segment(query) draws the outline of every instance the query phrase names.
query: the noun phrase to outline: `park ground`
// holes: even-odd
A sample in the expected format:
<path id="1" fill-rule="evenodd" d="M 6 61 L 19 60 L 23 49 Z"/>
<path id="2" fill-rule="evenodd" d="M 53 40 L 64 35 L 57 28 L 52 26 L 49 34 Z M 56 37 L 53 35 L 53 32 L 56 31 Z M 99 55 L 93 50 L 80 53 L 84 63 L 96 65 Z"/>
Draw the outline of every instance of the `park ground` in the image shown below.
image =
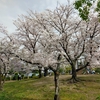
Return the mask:
<path id="1" fill-rule="evenodd" d="M 3 91 L 0 92 L 0 100 L 53 100 L 54 92 L 54 81 L 53 76 L 49 76 L 51 77 L 44 77 L 40 79 L 36 78 L 26 79 L 19 81 L 7 81 L 4 86 Z M 78 78 L 81 80 L 77 83 L 75 83 L 73 84 L 68 82 L 68 79 L 72 76 L 68 75 L 61 75 L 60 78 L 60 100 L 100 100 L 100 75 L 78 75 Z"/>

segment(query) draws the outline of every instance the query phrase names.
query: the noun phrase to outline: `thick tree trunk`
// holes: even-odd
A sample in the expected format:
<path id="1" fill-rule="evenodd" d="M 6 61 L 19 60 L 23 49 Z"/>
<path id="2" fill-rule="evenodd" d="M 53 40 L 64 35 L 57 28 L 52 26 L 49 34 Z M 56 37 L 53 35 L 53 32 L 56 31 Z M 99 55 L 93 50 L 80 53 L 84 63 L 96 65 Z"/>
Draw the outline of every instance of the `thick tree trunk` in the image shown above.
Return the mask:
<path id="1" fill-rule="evenodd" d="M 77 75 L 75 67 L 73 65 L 72 70 L 72 78 L 71 78 L 73 81 L 74 83 L 77 79 L 76 80 L 77 76 Z"/>
<path id="2" fill-rule="evenodd" d="M 77 60 L 72 63 L 74 64 L 71 64 L 72 72 L 72 76 L 70 80 L 71 83 L 74 83 L 78 81 L 77 78 L 76 68 L 78 68 L 77 61 Z"/>
<path id="3" fill-rule="evenodd" d="M 54 72 L 54 76 L 55 86 L 55 91 L 54 100 L 60 100 L 59 97 L 59 72 Z"/>
<path id="4" fill-rule="evenodd" d="M 48 74 L 48 69 L 46 68 L 44 68 L 44 76 L 45 78 Z"/>

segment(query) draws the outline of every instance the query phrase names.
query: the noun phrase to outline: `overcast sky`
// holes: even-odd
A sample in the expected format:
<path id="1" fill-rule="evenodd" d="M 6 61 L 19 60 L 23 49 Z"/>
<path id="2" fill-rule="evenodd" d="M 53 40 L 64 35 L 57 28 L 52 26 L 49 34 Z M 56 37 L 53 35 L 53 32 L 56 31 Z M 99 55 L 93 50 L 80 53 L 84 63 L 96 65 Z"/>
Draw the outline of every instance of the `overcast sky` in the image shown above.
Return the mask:
<path id="1" fill-rule="evenodd" d="M 14 32 L 15 28 L 17 28 L 13 25 L 13 21 L 17 19 L 18 17 L 18 15 L 25 14 L 27 14 L 27 11 L 29 11 L 29 9 L 35 11 L 40 12 L 45 10 L 46 9 L 53 9 L 57 6 L 57 2 L 59 2 L 61 4 L 66 4 L 67 2 L 67 0 L 0 0 L 0 24 L 2 24 L 7 27 L 8 32 L 10 33 Z M 0 32 L 0 36 L 2 35 Z M 69 0 L 72 1 L 74 0 Z"/>

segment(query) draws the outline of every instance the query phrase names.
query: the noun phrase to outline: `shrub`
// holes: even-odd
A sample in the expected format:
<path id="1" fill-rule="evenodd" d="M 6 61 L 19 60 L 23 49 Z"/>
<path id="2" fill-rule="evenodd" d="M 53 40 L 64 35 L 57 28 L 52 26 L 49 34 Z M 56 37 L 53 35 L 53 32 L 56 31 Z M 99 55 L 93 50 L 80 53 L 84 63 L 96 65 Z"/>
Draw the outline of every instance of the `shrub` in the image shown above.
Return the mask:
<path id="1" fill-rule="evenodd" d="M 24 76 L 24 79 L 27 79 L 28 77 L 29 76 Z"/>
<path id="2" fill-rule="evenodd" d="M 59 71 L 59 73 L 63 74 L 62 73 L 64 72 L 64 68 L 60 68 Z"/>
<path id="3" fill-rule="evenodd" d="M 71 67 L 70 66 L 66 66 L 66 72 L 67 74 L 71 74 Z"/>
<path id="4" fill-rule="evenodd" d="M 24 74 L 22 74 L 21 76 L 22 80 L 24 78 Z"/>
<path id="5" fill-rule="evenodd" d="M 15 73 L 12 79 L 13 80 L 18 80 L 18 73 Z"/>
<path id="6" fill-rule="evenodd" d="M 100 68 L 95 68 L 95 73 L 96 73 L 100 74 Z"/>
<path id="7" fill-rule="evenodd" d="M 34 76 L 29 76 L 29 78 L 32 78 Z"/>
<path id="8" fill-rule="evenodd" d="M 11 79 L 10 78 L 8 75 L 5 80 L 7 81 Z"/>

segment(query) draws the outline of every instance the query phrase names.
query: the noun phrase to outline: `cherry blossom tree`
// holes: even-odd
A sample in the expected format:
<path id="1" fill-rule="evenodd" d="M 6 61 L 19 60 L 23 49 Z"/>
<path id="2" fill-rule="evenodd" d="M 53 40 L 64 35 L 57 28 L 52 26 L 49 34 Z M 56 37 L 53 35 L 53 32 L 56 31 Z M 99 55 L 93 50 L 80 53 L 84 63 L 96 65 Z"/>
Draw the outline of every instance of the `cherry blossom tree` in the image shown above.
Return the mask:
<path id="1" fill-rule="evenodd" d="M 86 45 L 84 55 L 86 56 L 87 60 L 88 61 L 89 61 L 91 67 L 94 62 L 96 58 L 97 60 L 98 58 L 98 56 L 97 55 L 99 51 L 100 43 L 99 39 L 100 37 L 100 25 L 99 20 L 97 16 L 94 15 L 96 14 L 91 14 L 91 16 L 89 16 L 89 20 L 90 21 L 86 22 L 84 20 L 85 26 L 84 32 L 86 33 L 86 39 L 85 37 L 86 41 Z"/>
<path id="2" fill-rule="evenodd" d="M 31 63 L 31 64 L 33 63 L 34 55 L 34 54 L 38 52 L 39 48 L 38 50 L 39 40 L 39 39 L 41 35 L 38 30 L 38 26 L 36 22 L 35 24 L 35 20 L 34 18 L 31 22 L 30 18 L 29 20 L 30 16 L 25 16 L 23 15 L 19 17 L 18 20 L 14 21 L 14 23 L 17 28 L 16 37 L 17 35 L 17 40 L 20 46 L 20 51 L 24 52 L 23 53 L 22 55 L 24 56 L 20 56 L 20 58 L 24 58 L 24 61 L 27 61 L 27 63 Z M 39 74 L 40 72 L 39 77 L 41 77 L 41 67 L 39 66 L 38 65 L 39 69 Z"/>
<path id="3" fill-rule="evenodd" d="M 6 52 L 6 50 L 8 47 L 6 40 L 6 38 L 4 38 L 0 40 L 0 90 L 2 90 L 4 82 L 5 82 L 5 78 L 8 70 L 9 68 L 10 57 L 9 53 Z M 0 32 L 4 34 L 8 34 L 7 33 L 6 27 L 5 27 L 2 25 L 0 25 Z M 3 78 L 3 79 L 2 80 L 2 78 Z"/>
<path id="4" fill-rule="evenodd" d="M 58 6 L 54 11 L 48 10 L 42 13 L 35 13 L 31 12 L 30 14 L 31 18 L 30 17 L 31 21 L 34 16 L 35 16 L 36 19 L 38 24 L 40 25 L 40 29 L 38 30 L 42 33 L 40 34 L 45 34 L 46 37 L 50 36 L 49 40 L 45 40 L 48 41 L 49 45 L 47 46 L 46 46 L 45 42 L 43 46 L 46 47 L 52 47 L 52 50 L 56 50 L 62 53 L 66 60 L 67 61 L 68 61 L 71 66 L 72 70 L 72 76 L 71 80 L 74 82 L 78 80 L 76 79 L 77 75 L 76 72 L 84 68 L 89 65 L 90 62 L 91 64 L 90 58 L 92 61 L 93 55 L 93 54 L 96 49 L 95 47 L 98 45 L 96 41 L 94 42 L 92 41 L 96 40 L 99 35 L 99 21 L 95 18 L 95 15 L 93 15 L 94 17 L 90 17 L 90 21 L 89 22 L 83 21 L 81 20 L 75 11 L 72 5 L 68 5 L 64 6 L 62 4 L 59 8 Z M 86 57 L 86 61 L 85 65 L 78 69 L 76 69 L 76 64 L 78 60 L 81 56 L 85 56 Z M 43 43 L 44 42 L 42 39 L 41 43 Z M 95 23 L 95 24 L 92 23 L 96 22 Z M 93 42 L 90 42 L 91 41 Z"/>
<path id="5" fill-rule="evenodd" d="M 71 64 L 72 68 L 72 79 L 76 80 L 75 65 L 75 64 L 77 60 L 82 54 L 84 51 L 85 42 L 84 37 L 83 40 L 81 40 L 80 40 L 78 35 L 79 33 L 78 34 L 79 30 L 81 33 L 81 28 L 79 27 L 81 22 L 80 20 L 76 20 L 75 21 L 76 17 L 75 18 L 73 17 L 74 9 L 70 6 L 72 5 L 65 5 L 67 6 L 60 5 L 62 6 L 58 7 L 53 11 L 49 10 L 44 13 L 39 14 L 35 14 L 36 18 L 37 18 L 37 22 L 41 25 L 41 31 L 45 32 L 45 34 L 50 34 L 48 35 L 52 37 L 51 38 L 50 40 L 52 44 L 51 44 L 54 48 L 56 50 L 61 52 L 69 63 Z M 82 33 L 79 34 L 82 35 Z M 80 52 L 77 51 L 81 50 L 80 51 Z M 34 15 L 33 12 L 32 14 Z M 84 41 L 84 42 L 82 42 L 82 41 Z M 74 49 L 75 48 L 77 49 Z"/>
<path id="6" fill-rule="evenodd" d="M 17 49 L 10 52 L 10 54 L 11 54 L 23 61 L 27 63 L 29 63 L 33 65 L 37 65 L 39 68 L 39 72 L 40 72 L 42 67 L 44 67 L 46 69 L 50 69 L 54 72 L 55 88 L 55 100 L 59 100 L 56 98 L 58 98 L 59 90 L 59 72 L 60 62 L 59 62 L 61 58 L 60 59 L 60 55 L 59 54 L 58 57 L 54 57 L 56 56 L 58 56 L 56 55 L 54 56 L 55 52 L 59 52 L 54 48 L 54 45 L 51 45 L 51 44 L 53 40 L 49 39 L 52 37 L 49 33 L 47 36 L 46 31 L 43 30 L 42 32 L 42 28 L 41 26 L 37 21 L 35 18 L 35 16 L 32 17 L 28 16 L 23 16 L 23 19 L 21 19 L 21 18 L 14 22 L 15 25 L 17 26 L 18 30 L 15 35 L 16 36 L 13 40 L 13 41 L 17 47 L 16 47 Z M 40 76 L 41 78 L 41 75 Z"/>

